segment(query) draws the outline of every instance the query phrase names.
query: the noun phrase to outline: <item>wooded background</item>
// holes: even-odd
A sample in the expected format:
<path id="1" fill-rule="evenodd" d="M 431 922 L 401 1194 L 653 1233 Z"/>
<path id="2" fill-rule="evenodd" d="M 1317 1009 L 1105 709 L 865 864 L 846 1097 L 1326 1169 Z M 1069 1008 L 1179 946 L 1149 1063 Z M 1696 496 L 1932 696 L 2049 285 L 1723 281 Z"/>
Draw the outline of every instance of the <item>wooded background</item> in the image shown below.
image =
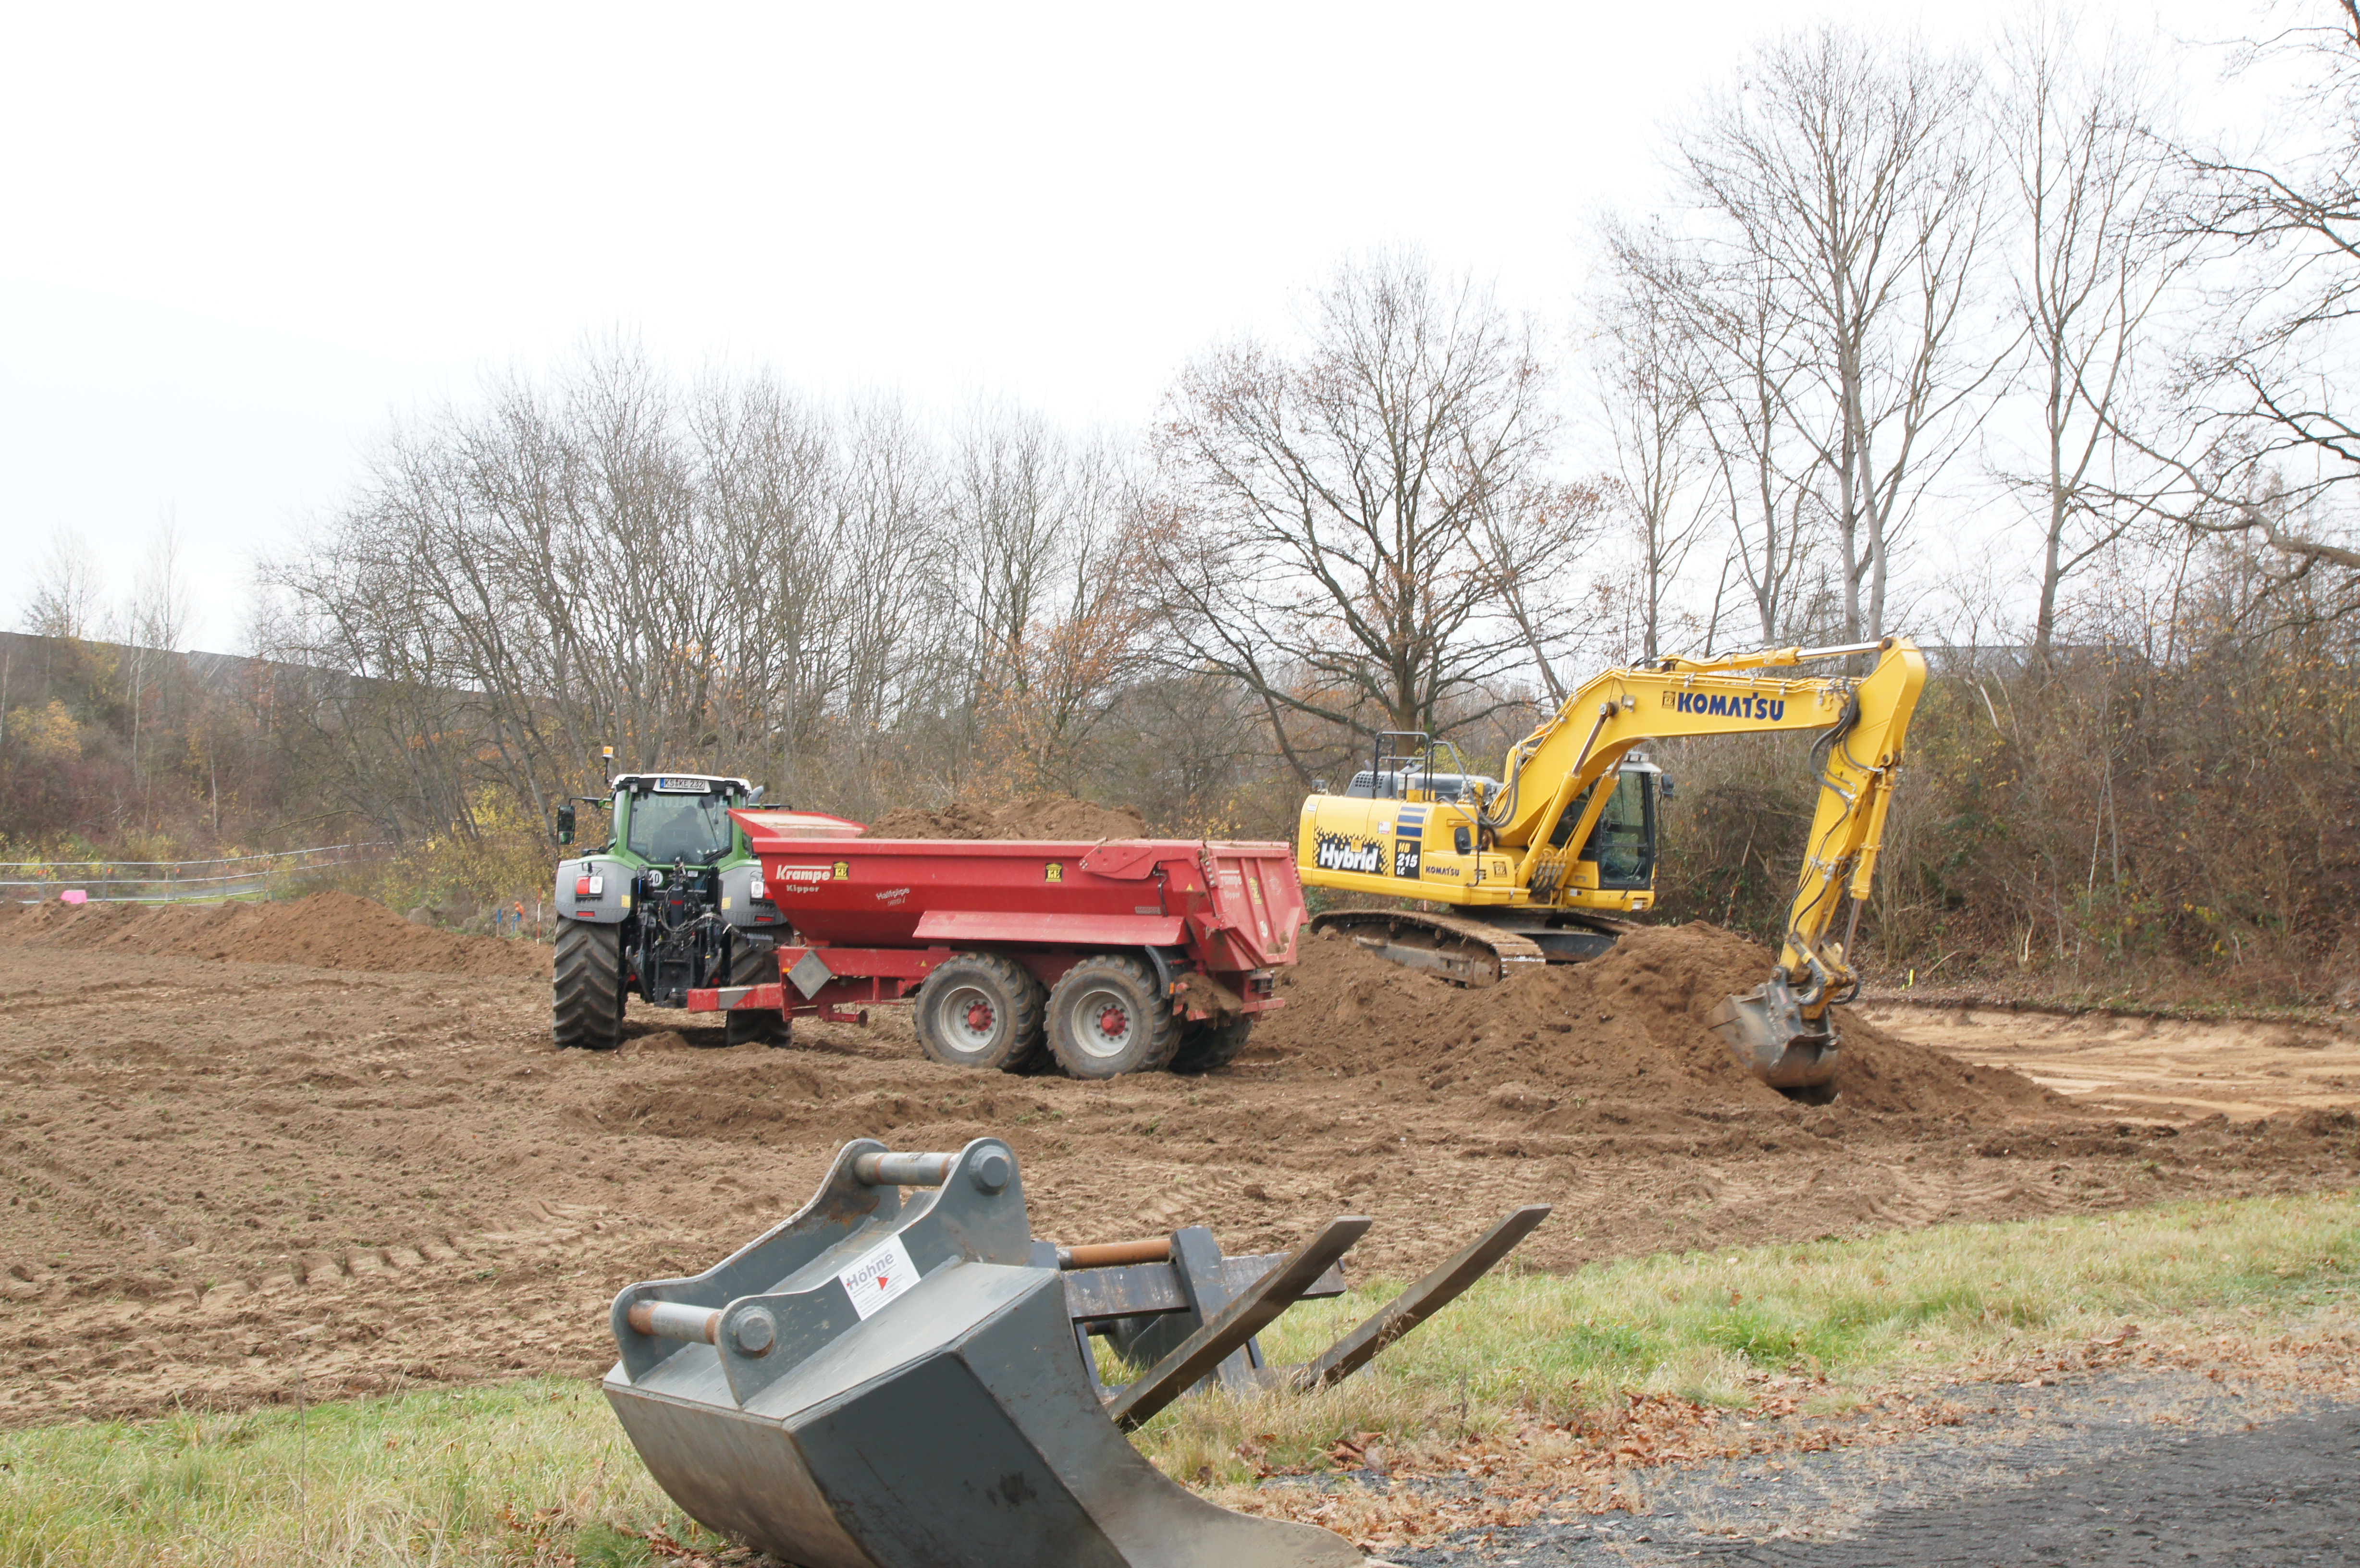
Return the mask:
<path id="1" fill-rule="evenodd" d="M 1291 335 L 1214 343 L 1177 370 L 1152 429 L 1076 432 L 989 397 L 949 418 L 883 397 L 819 398 L 778 373 L 681 376 L 615 338 L 392 429 L 338 510 L 261 565 L 242 657 L 191 654 L 177 543 L 168 525 L 146 543 L 127 600 L 108 601 L 91 542 L 61 531 L 40 561 L 24 635 L 0 642 L 0 845 L 8 857 L 191 855 L 380 835 L 415 845 L 453 891 L 504 896 L 545 861 L 552 805 L 597 786 L 602 745 L 629 766 L 744 772 L 781 800 L 865 818 L 899 805 L 1058 791 L 1137 805 L 1159 831 L 1289 838 L 1303 792 L 1349 771 L 1377 729 L 1428 730 L 1486 767 L 1596 669 L 1666 653 L 1916 635 L 1935 660 L 1869 926 L 1876 963 L 1940 983 L 2000 975 L 2323 998 L 2360 964 L 2360 779 L 2355 751 L 2360 437 L 2344 383 L 2360 253 L 2360 18 L 2322 0 L 2242 59 L 2279 89 L 2267 137 L 2225 148 L 2179 124 L 2169 58 L 2032 13 L 1976 54 L 1945 55 L 1831 26 L 1775 39 L 1664 134 L 1667 181 L 1655 210 L 1601 221 L 1595 289 L 1536 319 L 1412 253 L 1355 255 L 1306 289 Z M 1748 740 L 1658 748 L 1681 788 L 1666 821 L 1665 911 L 1775 933 L 1815 788 L 1803 747 Z"/>

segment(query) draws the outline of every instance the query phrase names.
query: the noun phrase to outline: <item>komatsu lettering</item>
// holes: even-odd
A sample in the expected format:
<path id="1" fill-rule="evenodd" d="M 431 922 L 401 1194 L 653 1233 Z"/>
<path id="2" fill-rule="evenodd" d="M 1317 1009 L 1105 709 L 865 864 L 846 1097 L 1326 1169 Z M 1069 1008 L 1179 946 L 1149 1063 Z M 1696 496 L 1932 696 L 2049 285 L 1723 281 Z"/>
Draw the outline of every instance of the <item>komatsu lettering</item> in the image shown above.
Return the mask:
<path id="1" fill-rule="evenodd" d="M 1786 702 L 1784 698 L 1774 699 L 1753 693 L 1739 695 L 1683 691 L 1677 696 L 1676 708 L 1678 713 L 1774 722 L 1783 720 Z"/>

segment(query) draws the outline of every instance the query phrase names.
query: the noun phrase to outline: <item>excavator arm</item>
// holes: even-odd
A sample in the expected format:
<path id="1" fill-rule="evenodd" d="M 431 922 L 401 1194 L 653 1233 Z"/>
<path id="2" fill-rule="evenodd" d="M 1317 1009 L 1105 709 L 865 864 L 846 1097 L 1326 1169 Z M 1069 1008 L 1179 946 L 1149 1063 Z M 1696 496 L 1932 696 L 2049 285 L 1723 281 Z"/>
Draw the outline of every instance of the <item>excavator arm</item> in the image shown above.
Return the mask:
<path id="1" fill-rule="evenodd" d="M 1927 676 L 1923 655 L 1907 638 L 1887 637 L 1879 643 L 1819 649 L 1786 648 L 1711 659 L 1666 659 L 1639 670 L 1608 671 L 1589 682 L 1512 753 L 1502 788 L 1480 819 L 1504 850 L 1523 852 L 1519 870 L 1533 902 L 1565 902 L 1579 895 L 1564 885 L 1575 847 L 1586 843 L 1608 794 L 1598 787 L 1639 742 L 1660 737 L 1799 730 L 1820 732 L 1813 752 L 1821 786 L 1776 970 L 1761 986 L 1720 1003 L 1709 1019 L 1743 1063 L 1775 1088 L 1807 1093 L 1833 1079 L 1837 1041 L 1829 1009 L 1858 990 L 1847 951 L 1860 905 L 1868 896 L 1908 723 Z M 1768 678 L 1766 670 L 1872 652 L 1880 656 L 1872 672 L 1861 680 Z M 1849 896 L 1851 913 L 1843 942 L 1830 942 L 1828 931 Z"/>

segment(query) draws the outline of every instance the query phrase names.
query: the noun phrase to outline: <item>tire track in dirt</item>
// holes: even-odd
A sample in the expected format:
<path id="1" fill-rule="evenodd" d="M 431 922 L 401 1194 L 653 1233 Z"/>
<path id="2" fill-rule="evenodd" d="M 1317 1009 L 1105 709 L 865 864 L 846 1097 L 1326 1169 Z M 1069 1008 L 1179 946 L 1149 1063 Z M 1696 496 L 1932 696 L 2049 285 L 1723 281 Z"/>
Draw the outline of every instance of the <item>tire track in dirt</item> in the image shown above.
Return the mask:
<path id="1" fill-rule="evenodd" d="M 2360 1170 L 2360 1131 L 2341 1110 L 2250 1123 L 2093 1118 L 2008 1076 L 1955 1063 L 1868 1026 L 1846 1045 L 1878 1073 L 1856 1104 L 1797 1107 L 1698 1052 L 1688 1026 L 1729 970 L 1754 962 L 1740 943 L 1683 971 L 1676 946 L 1545 981 L 1521 997 L 1457 993 L 1331 947 L 1288 978 L 1289 1004 L 1233 1069 L 1197 1080 L 1158 1074 L 1094 1083 L 964 1073 L 920 1058 L 902 1012 L 880 1008 L 871 1027 L 800 1026 L 795 1049 L 729 1048 L 687 1015 L 635 1010 L 626 1049 L 605 1056 L 550 1048 L 545 979 L 314 969 L 113 951 L 103 983 L 51 945 L 0 949 L 0 1327 L 21 1355 L 0 1382 L 0 1421 L 291 1399 L 299 1369 L 308 1396 L 549 1371 L 594 1376 L 610 1360 L 606 1304 L 624 1281 L 702 1268 L 799 1205 L 848 1137 L 939 1149 L 990 1131 L 1019 1149 L 1040 1234 L 1062 1241 L 1111 1240 L 1209 1223 L 1231 1249 L 1278 1249 L 1341 1211 L 1378 1220 L 1349 1267 L 1355 1277 L 1416 1271 L 1517 1202 L 1553 1201 L 1560 1211 L 1518 1254 L 1520 1266 L 1559 1270 L 1599 1258 L 2123 1206 L 2163 1198 L 2347 1184 Z"/>

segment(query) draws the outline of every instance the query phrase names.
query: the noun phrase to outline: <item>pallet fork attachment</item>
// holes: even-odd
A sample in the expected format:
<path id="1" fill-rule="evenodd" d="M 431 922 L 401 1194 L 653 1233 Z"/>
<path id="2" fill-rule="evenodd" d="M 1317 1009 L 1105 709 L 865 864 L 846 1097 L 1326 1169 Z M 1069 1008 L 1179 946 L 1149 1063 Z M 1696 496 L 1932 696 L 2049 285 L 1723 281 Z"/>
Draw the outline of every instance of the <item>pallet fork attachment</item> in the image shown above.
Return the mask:
<path id="1" fill-rule="evenodd" d="M 1189 1236 L 1196 1280 L 1164 1243 L 1061 1249 L 1032 1237 L 1014 1152 L 989 1137 L 956 1153 L 899 1154 L 869 1138 L 845 1145 L 810 1204 L 701 1275 L 626 1286 L 609 1313 L 621 1357 L 604 1383 L 609 1402 L 656 1481 L 699 1523 L 811 1568 L 947 1568 L 953 1564 L 1082 1564 L 1103 1568 L 1355 1568 L 1366 1560 L 1344 1539 L 1317 1527 L 1230 1513 L 1165 1479 L 1122 1434 L 1248 1350 L 1254 1334 L 1304 1295 L 1341 1293 L 1334 1262 L 1370 1225 L 1357 1215 L 1336 1220 L 1287 1258 L 1223 1258 L 1204 1231 Z M 1310 1365 L 1247 1377 L 1313 1388 L 1349 1373 L 1495 1263 L 1547 1210 L 1519 1210 Z M 1107 1398 L 1087 1360 L 1087 1330 L 1117 1304 L 1185 1330 L 1138 1381 Z M 1214 1301 L 1207 1266 L 1226 1293 Z"/>

